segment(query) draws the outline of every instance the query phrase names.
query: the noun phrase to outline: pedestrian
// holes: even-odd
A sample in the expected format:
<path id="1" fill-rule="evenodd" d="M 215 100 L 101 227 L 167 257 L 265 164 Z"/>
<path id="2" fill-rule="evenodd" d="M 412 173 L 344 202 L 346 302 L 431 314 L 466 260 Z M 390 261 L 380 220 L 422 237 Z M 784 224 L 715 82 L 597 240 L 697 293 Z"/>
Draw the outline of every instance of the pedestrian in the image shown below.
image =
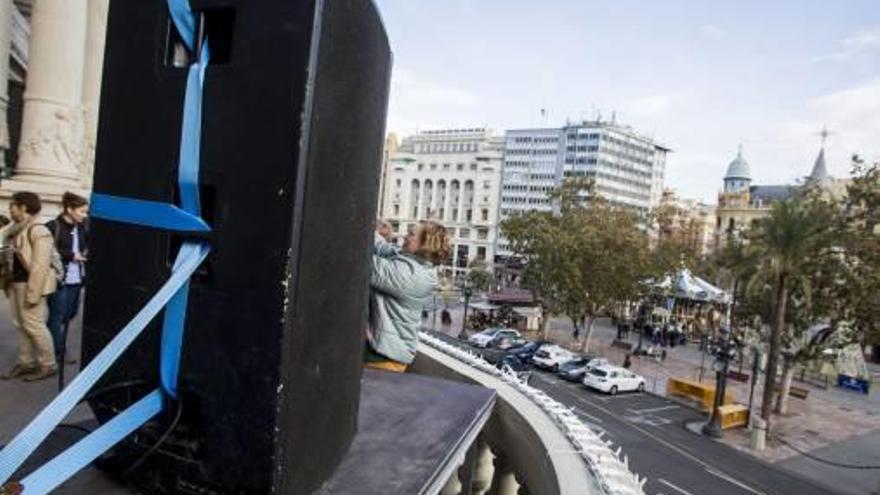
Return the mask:
<path id="1" fill-rule="evenodd" d="M 85 268 L 88 250 L 88 239 L 87 220 L 89 204 L 86 198 L 66 191 L 62 197 L 62 211 L 57 218 L 47 223 L 46 226 L 53 235 L 55 247 L 59 254 L 63 263 L 63 274 L 57 290 L 48 299 L 49 310 L 48 327 L 53 339 L 57 362 L 75 363 L 75 360 L 66 361 L 65 355 L 67 330 L 70 322 L 78 312 L 80 295 L 86 274 Z"/>
<path id="2" fill-rule="evenodd" d="M 403 372 L 415 357 L 418 341 L 421 308 L 429 302 L 438 282 L 435 266 L 448 258 L 450 251 L 446 228 L 437 222 L 423 221 L 410 230 L 401 248 L 387 243 L 381 235 L 376 234 L 372 260 L 369 327 L 367 331 L 367 345 L 365 349 L 365 367 L 398 372 Z"/>
<path id="3" fill-rule="evenodd" d="M 631 359 L 631 354 L 627 353 L 624 360 L 623 364 L 623 368 L 628 369 L 630 368 L 632 364 Z"/>
<path id="4" fill-rule="evenodd" d="M 41 209 L 40 197 L 31 192 L 18 192 L 12 195 L 9 210 L 14 223 L 6 232 L 8 241 L 14 249 L 10 277 L 4 281 L 4 289 L 11 300 L 13 318 L 19 339 L 19 351 L 16 364 L 0 378 L 6 380 L 24 376 L 26 381 L 35 381 L 51 377 L 57 373 L 57 367 L 52 339 L 46 324 L 47 296 L 55 291 L 57 279 L 52 267 L 53 241 L 51 232 L 43 225 L 37 223 L 37 216 Z"/>

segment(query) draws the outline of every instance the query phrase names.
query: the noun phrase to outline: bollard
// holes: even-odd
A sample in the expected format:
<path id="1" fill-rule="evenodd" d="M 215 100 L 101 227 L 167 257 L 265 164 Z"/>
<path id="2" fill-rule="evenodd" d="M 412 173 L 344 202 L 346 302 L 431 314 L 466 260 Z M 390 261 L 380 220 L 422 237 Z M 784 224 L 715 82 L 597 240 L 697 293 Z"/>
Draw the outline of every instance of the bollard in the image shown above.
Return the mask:
<path id="1" fill-rule="evenodd" d="M 750 448 L 755 451 L 763 451 L 766 445 L 767 422 L 762 417 L 754 417 L 751 422 L 752 433 L 750 439 Z"/>

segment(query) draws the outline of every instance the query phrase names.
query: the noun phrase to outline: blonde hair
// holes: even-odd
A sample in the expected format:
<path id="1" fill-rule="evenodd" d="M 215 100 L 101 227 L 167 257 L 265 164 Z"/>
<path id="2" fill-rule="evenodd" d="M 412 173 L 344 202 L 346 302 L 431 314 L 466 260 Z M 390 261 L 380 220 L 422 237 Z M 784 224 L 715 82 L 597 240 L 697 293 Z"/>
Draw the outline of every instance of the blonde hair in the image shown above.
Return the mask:
<path id="1" fill-rule="evenodd" d="M 440 223 L 433 221 L 420 221 L 421 228 L 418 233 L 419 249 L 415 254 L 420 257 L 429 261 L 436 265 L 442 263 L 448 259 L 451 251 L 448 235 L 445 227 Z"/>

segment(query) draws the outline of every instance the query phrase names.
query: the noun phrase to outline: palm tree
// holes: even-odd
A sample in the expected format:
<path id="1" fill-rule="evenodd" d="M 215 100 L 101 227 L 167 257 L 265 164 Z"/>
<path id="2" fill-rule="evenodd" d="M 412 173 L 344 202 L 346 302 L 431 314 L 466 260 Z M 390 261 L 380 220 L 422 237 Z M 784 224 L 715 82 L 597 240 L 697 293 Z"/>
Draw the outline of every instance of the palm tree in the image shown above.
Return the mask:
<path id="1" fill-rule="evenodd" d="M 802 276 L 806 269 L 810 254 L 816 246 L 829 226 L 829 221 L 823 213 L 812 207 L 799 196 L 774 205 L 768 217 L 761 219 L 751 239 L 751 246 L 760 261 L 757 276 L 763 275 L 772 277 L 771 282 L 775 296 L 769 346 L 768 360 L 762 401 L 761 416 L 768 424 L 772 408 L 780 351 L 781 336 L 786 326 L 786 308 L 793 278 Z"/>

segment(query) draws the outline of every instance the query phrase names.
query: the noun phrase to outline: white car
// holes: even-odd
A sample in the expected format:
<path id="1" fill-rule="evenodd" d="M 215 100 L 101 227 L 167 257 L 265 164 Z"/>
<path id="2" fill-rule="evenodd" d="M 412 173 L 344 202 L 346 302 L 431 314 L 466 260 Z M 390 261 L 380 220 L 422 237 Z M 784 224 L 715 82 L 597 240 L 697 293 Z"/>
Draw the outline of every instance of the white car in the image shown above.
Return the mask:
<path id="1" fill-rule="evenodd" d="M 586 387 L 595 389 L 613 395 L 625 391 L 636 391 L 643 392 L 645 389 L 645 382 L 644 378 L 623 368 L 612 366 L 599 366 L 588 371 L 584 376 L 583 383 Z"/>
<path id="2" fill-rule="evenodd" d="M 504 328 L 491 328 L 471 336 L 467 341 L 473 346 L 486 349 L 491 343 L 506 339 L 514 339 L 520 337 L 520 333 L 514 329 Z"/>
<path id="3" fill-rule="evenodd" d="M 532 362 L 536 367 L 554 372 L 558 372 L 560 366 L 566 362 L 575 359 L 575 355 L 567 350 L 555 345 L 544 345 L 535 353 Z"/>

